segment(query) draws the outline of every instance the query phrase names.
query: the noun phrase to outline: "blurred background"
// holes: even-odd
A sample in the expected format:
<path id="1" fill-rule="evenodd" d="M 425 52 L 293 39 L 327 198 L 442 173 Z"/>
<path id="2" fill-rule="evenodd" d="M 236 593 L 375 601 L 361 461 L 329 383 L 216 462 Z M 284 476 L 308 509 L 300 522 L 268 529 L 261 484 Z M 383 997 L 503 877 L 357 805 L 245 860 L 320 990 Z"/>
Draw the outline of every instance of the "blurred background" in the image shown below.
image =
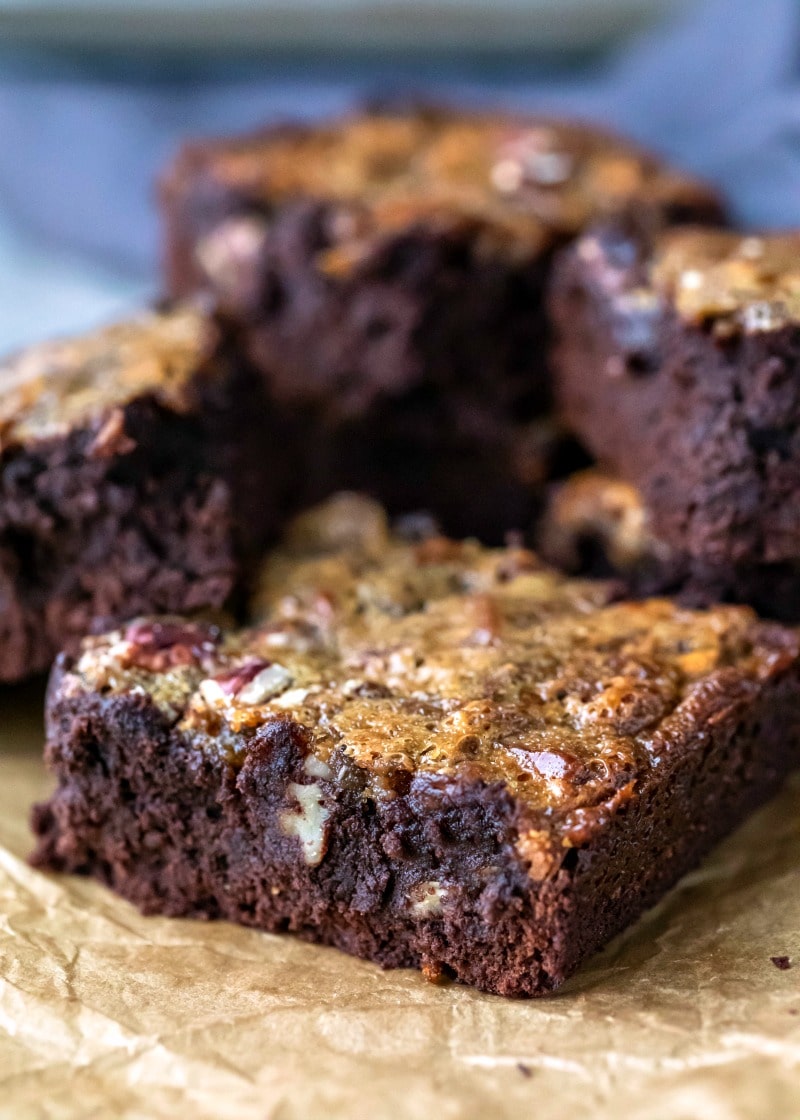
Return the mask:
<path id="1" fill-rule="evenodd" d="M 614 125 L 724 187 L 744 224 L 774 227 L 800 225 L 800 0 L 0 0 L 0 350 L 10 349 L 43 336 L 91 326 L 158 294 L 158 225 L 152 184 L 183 137 L 224 133 L 287 117 L 310 117 L 334 113 L 367 96 L 415 94 L 569 113 Z"/>

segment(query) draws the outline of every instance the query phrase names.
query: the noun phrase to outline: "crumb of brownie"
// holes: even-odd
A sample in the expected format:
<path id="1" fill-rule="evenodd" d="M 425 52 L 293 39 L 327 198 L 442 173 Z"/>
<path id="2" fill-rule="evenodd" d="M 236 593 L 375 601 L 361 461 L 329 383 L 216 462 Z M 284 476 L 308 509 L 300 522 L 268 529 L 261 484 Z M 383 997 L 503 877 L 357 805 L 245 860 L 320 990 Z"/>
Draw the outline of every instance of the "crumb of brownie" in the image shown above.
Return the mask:
<path id="1" fill-rule="evenodd" d="M 420 966 L 422 974 L 429 983 L 439 986 L 444 986 L 450 983 L 453 979 L 452 974 L 444 963 L 439 961 L 425 961 Z"/>
<path id="2" fill-rule="evenodd" d="M 784 971 L 791 969 L 792 965 L 791 959 L 785 955 L 778 956 L 774 956 L 770 957 L 771 963 L 778 969 Z"/>

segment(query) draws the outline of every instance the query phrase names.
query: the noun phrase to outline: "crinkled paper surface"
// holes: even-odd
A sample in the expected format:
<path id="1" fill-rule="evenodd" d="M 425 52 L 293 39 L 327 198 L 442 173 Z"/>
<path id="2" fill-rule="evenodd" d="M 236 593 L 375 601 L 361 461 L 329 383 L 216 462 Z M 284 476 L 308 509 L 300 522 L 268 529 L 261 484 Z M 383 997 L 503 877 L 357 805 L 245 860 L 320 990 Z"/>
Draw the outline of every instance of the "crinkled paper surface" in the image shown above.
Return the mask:
<path id="1" fill-rule="evenodd" d="M 41 875 L 26 866 L 28 806 L 48 788 L 40 760 L 40 694 L 0 692 L 0 1116 L 19 1118 L 97 1118 L 248 1120 L 521 1118 L 549 1120 L 578 1116 L 612 1120 L 756 1120 L 800 1117 L 800 777 L 731 839 L 634 929 L 594 960 L 557 996 L 533 1002 L 510 1002 L 455 986 L 435 987 L 411 972 L 385 972 L 332 951 L 221 924 L 141 918 L 129 905 L 88 881 Z M 781 971 L 769 958 L 786 956 L 794 967 Z"/>

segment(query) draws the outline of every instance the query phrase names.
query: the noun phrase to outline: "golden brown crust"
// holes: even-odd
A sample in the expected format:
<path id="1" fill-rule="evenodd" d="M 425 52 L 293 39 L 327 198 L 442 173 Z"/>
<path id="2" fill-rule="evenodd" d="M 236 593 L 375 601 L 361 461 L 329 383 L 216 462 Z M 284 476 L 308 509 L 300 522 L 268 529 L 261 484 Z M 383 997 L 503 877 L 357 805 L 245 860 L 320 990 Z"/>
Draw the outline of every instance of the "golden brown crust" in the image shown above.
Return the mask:
<path id="1" fill-rule="evenodd" d="M 799 655 L 795 633 L 763 625 L 745 607 L 689 612 L 664 599 L 610 604 L 603 584 L 565 579 L 519 547 L 488 550 L 471 541 L 455 542 L 435 537 L 413 544 L 386 533 L 380 509 L 364 504 L 365 545 L 352 535 L 360 500 L 351 497 L 319 511 L 322 533 L 315 544 L 309 517 L 300 535 L 305 553 L 290 544 L 268 567 L 260 601 L 264 621 L 249 631 L 225 635 L 148 621 L 85 643 L 82 655 L 60 686 L 64 692 L 148 693 L 179 729 L 205 749 L 235 755 L 244 740 L 236 736 L 274 720 L 288 720 L 307 729 L 313 763 L 322 772 L 344 756 L 377 789 L 390 793 L 402 776 L 448 774 L 504 783 L 531 811 L 575 814 L 588 807 L 614 806 L 655 769 L 687 727 L 712 696 L 733 697 L 756 690 Z M 336 530 L 337 516 L 346 520 L 352 529 Z M 347 538 L 346 549 L 327 550 Z"/>
<path id="2" fill-rule="evenodd" d="M 0 366 L 0 447 L 57 435 L 109 413 L 108 426 L 98 434 L 97 455 L 103 455 L 114 442 L 115 410 L 141 395 L 152 395 L 161 403 L 179 412 L 187 406 L 186 390 L 211 348 L 211 327 L 199 308 L 186 304 L 168 312 L 150 312 L 85 335 L 34 346 L 6 359 Z"/>
<path id="3" fill-rule="evenodd" d="M 800 232 L 769 235 L 746 235 L 697 227 L 664 233 L 658 239 L 650 270 L 653 289 L 670 302 L 685 319 L 694 322 L 717 319 L 751 332 L 772 330 L 800 321 Z"/>
<path id="4" fill-rule="evenodd" d="M 427 110 L 407 113 L 357 115 L 317 127 L 284 127 L 235 139 L 187 146 L 164 183 L 165 194 L 180 193 L 185 178 L 208 175 L 210 193 L 221 192 L 246 200 L 263 212 L 268 222 L 271 208 L 298 197 L 342 204 L 331 231 L 334 244 L 325 248 L 318 263 L 321 270 L 336 275 L 350 270 L 380 237 L 420 224 L 441 228 L 469 225 L 489 252 L 499 250 L 518 259 L 536 255 L 564 236 L 574 235 L 594 218 L 611 217 L 637 209 L 659 215 L 702 209 L 719 214 L 718 198 L 710 188 L 673 170 L 637 146 L 596 128 L 546 118 Z M 212 244 L 198 247 L 198 253 L 213 252 Z"/>

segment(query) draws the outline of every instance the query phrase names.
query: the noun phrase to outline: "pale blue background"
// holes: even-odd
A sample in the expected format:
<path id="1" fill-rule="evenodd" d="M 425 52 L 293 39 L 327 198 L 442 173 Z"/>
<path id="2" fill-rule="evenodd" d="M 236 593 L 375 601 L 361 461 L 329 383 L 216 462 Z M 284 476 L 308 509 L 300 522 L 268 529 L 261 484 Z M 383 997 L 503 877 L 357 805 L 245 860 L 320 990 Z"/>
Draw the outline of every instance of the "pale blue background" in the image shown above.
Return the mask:
<path id="1" fill-rule="evenodd" d="M 234 64 L 225 59 L 55 53 L 44 56 L 0 50 L 0 350 L 44 336 L 97 323 L 158 293 L 157 225 L 152 196 L 153 178 L 183 136 L 241 129 L 271 118 L 334 112 L 362 96 L 385 90 L 426 92 L 522 106 L 564 109 L 614 124 L 725 187 L 741 221 L 758 226 L 800 226 L 800 2 L 796 0 L 697 0 L 686 16 L 603 57 L 543 59 L 475 53 L 415 58 L 269 57 Z"/>

